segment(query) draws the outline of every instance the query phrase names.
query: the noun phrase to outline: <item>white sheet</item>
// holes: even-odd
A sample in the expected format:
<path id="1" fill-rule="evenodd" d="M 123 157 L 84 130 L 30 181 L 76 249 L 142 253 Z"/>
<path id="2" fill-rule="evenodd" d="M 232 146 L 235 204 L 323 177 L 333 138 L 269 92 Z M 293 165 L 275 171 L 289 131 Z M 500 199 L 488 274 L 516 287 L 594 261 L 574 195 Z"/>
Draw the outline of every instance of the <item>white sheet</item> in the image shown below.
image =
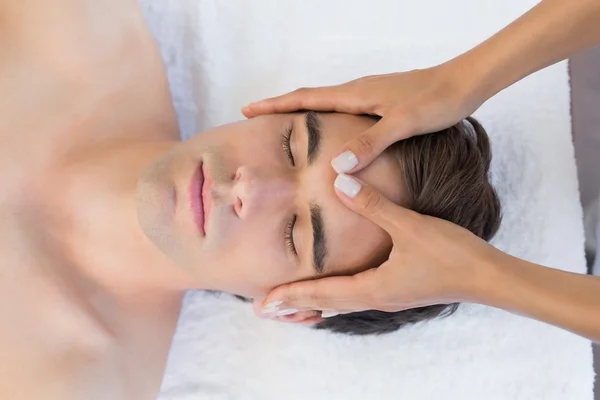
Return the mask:
<path id="1" fill-rule="evenodd" d="M 362 338 L 341 336 L 256 319 L 247 305 L 225 296 L 218 297 L 191 292 L 186 301 L 172 348 L 160 399 L 545 399 L 592 400 L 593 382 L 591 343 L 564 331 L 501 311 L 479 306 L 463 306 L 453 317 L 408 328 L 387 336 Z M 446 60 L 481 41 L 534 5 L 534 0 L 451 0 L 370 0 L 289 1 L 141 0 L 166 62 L 183 135 L 187 137 L 206 128 L 241 118 L 240 107 L 250 101 L 299 87 L 338 83 L 364 75 L 419 68 Z M 504 204 L 504 224 L 494 243 L 503 250 L 529 260 L 576 272 L 584 272 L 582 212 L 579 202 L 570 124 L 567 64 L 562 63 L 538 73 L 499 94 L 476 113 L 492 137 L 494 155 L 493 178 Z"/>

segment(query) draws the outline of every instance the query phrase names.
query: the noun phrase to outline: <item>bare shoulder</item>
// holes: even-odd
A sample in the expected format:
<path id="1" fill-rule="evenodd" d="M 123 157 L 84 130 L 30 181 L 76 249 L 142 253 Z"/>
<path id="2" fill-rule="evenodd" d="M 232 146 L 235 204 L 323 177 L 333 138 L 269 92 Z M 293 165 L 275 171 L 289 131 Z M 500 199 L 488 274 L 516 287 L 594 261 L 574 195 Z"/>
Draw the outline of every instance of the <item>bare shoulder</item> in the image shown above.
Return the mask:
<path id="1" fill-rule="evenodd" d="M 0 346 L 2 353 L 0 360 L 0 399 L 23 400 L 39 399 L 56 400 L 123 400 L 155 398 L 159 389 L 172 333 L 178 313 L 171 313 L 168 319 L 157 317 L 150 312 L 132 315 L 130 319 L 140 326 L 134 327 L 124 324 L 114 330 L 123 333 L 117 338 L 98 326 L 94 313 L 72 298 L 73 286 L 52 275 L 53 267 L 47 254 L 45 262 L 35 251 L 29 254 L 7 250 L 8 246 L 26 248 L 16 233 L 15 239 L 0 247 L 5 262 L 0 267 L 0 323 L 11 328 L 0 330 Z M 20 262 L 18 269 L 6 266 L 10 262 Z"/>
<path id="2" fill-rule="evenodd" d="M 160 386 L 171 340 L 177 321 L 181 298 L 166 298 L 158 308 L 154 301 L 139 305 L 139 295 L 131 303 L 125 298 L 118 298 L 103 290 L 84 274 L 77 273 L 77 264 L 60 236 L 51 232 L 65 232 L 65 221 L 60 210 L 53 208 L 53 214 L 48 216 L 20 203 L 17 208 L 8 202 L 0 202 L 0 314 L 0 325 L 10 329 L 0 329 L 0 399 L 23 400 L 37 399 L 60 400 L 122 400 L 155 398 Z"/>
<path id="3" fill-rule="evenodd" d="M 178 140 L 178 129 L 165 71 L 158 49 L 147 27 L 136 0 L 115 1 L 67 0 L 24 0 L 19 2 L 0 0 L 0 22 L 0 40 L 3 51 L 0 57 L 0 100 L 0 140 L 4 147 L 8 140 L 36 143 L 40 150 L 78 146 L 113 139 Z"/>
<path id="4" fill-rule="evenodd" d="M 0 264 L 0 324 L 11 328 L 0 330 L 0 346 L 2 353 L 0 360 L 0 399 L 34 399 L 79 400 L 100 398 L 95 395 L 110 393 L 116 396 L 103 398 L 126 399 L 120 392 L 125 387 L 112 360 L 115 347 L 107 336 L 94 326 L 93 321 L 70 299 L 68 290 L 55 273 L 55 263 L 51 254 L 41 254 L 39 247 L 33 245 L 31 237 L 23 228 L 17 217 L 9 216 L 2 209 L 0 228 L 0 253 L 2 257 Z"/>

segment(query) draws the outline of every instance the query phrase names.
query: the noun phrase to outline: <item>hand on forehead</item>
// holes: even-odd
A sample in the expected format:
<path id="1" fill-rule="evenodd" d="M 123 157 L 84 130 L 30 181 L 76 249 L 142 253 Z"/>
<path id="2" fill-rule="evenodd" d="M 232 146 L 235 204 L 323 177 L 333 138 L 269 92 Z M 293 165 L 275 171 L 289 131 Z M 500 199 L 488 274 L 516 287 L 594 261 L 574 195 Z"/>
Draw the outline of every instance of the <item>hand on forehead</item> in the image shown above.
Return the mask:
<path id="1" fill-rule="evenodd" d="M 358 133 L 372 126 L 376 121 L 370 117 L 331 113 L 317 113 L 315 117 L 321 131 L 321 138 L 318 153 L 305 177 L 310 182 L 306 182 L 307 202 L 315 202 L 321 210 L 327 243 L 327 253 L 325 275 L 350 274 L 369 268 L 382 261 L 382 254 L 389 250 L 391 242 L 387 233 L 375 224 L 350 210 L 340 202 L 334 191 L 333 183 L 337 175 L 331 166 L 330 161 L 336 154 L 342 144 Z M 403 191 L 401 175 L 397 160 L 389 153 L 383 153 L 369 166 L 356 174 L 358 178 L 370 184 L 395 202 L 400 203 Z M 295 145 L 301 154 L 301 149 L 308 149 L 309 135 L 301 134 L 301 128 L 296 131 Z M 305 125 L 305 114 L 298 114 L 293 117 L 295 126 Z"/>
<path id="2" fill-rule="evenodd" d="M 330 232 L 328 236 L 330 243 L 326 275 L 352 274 L 373 266 L 378 262 L 382 262 L 382 254 L 390 250 L 391 242 L 387 233 L 375 224 L 344 206 L 334 192 L 333 183 L 337 175 L 331 166 L 330 161 L 336 154 L 342 144 L 362 130 L 367 129 L 375 123 L 374 119 L 367 117 L 359 117 L 342 114 L 323 113 L 319 115 L 324 135 L 322 152 L 321 157 L 314 173 L 314 184 L 323 186 L 322 191 L 329 194 L 322 208 L 326 217 L 325 224 Z M 398 164 L 389 153 L 383 153 L 371 165 L 356 174 L 358 178 L 376 188 L 395 201 L 399 202 L 402 194 L 402 183 Z M 326 175 L 327 179 L 319 178 Z"/>

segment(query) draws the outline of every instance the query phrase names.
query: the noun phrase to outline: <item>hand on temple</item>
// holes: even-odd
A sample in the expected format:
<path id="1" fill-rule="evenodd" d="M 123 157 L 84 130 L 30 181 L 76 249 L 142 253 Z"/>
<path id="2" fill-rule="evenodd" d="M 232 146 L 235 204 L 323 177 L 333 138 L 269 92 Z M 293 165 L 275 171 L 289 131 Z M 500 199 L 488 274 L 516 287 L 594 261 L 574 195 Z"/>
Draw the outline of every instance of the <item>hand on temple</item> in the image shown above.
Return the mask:
<path id="1" fill-rule="evenodd" d="M 341 149 L 342 157 L 337 158 L 333 165 L 337 172 L 356 172 L 366 166 L 394 142 L 416 135 L 434 132 L 447 128 L 469 115 L 479 107 L 485 99 L 478 99 L 474 91 L 464 79 L 464 71 L 458 71 L 456 64 L 444 64 L 430 68 L 386 75 L 369 76 L 335 86 L 315 88 L 303 88 L 287 94 L 248 105 L 243 110 L 244 115 L 249 118 L 264 114 L 294 112 L 300 110 L 331 111 L 354 114 L 368 114 L 382 117 L 380 121 L 371 128 L 350 141 Z M 344 152 L 347 150 L 353 153 L 355 157 Z"/>
<path id="2" fill-rule="evenodd" d="M 324 317 L 373 309 L 391 312 L 430 305 L 463 302 L 479 303 L 517 313 L 566 329 L 600 343 L 600 278 L 562 271 L 518 259 L 502 252 L 467 230 L 444 220 L 419 214 L 395 204 L 371 187 L 345 175 L 339 175 L 336 181 L 336 191 L 342 202 L 351 209 L 377 224 L 391 235 L 393 246 L 388 260 L 380 266 L 352 276 L 339 276 L 292 283 L 277 287 L 261 302 L 256 302 L 257 314 L 287 322 L 316 324 Z"/>
<path id="3" fill-rule="evenodd" d="M 341 200 L 351 209 L 377 224 L 388 232 L 392 238 L 393 246 L 389 259 L 379 267 L 371 269 L 353 276 L 338 276 L 287 284 L 274 289 L 263 303 L 263 313 L 275 315 L 285 315 L 296 311 L 313 321 L 312 315 L 306 310 L 326 310 L 325 315 L 333 313 L 346 313 L 374 309 L 390 312 L 429 305 L 469 301 L 472 294 L 477 292 L 485 275 L 483 271 L 500 252 L 486 242 L 465 229 L 444 220 L 418 214 L 395 204 L 371 187 L 345 175 L 339 175 L 336 181 L 336 191 Z M 303 318 L 297 318 L 287 321 L 302 322 Z"/>

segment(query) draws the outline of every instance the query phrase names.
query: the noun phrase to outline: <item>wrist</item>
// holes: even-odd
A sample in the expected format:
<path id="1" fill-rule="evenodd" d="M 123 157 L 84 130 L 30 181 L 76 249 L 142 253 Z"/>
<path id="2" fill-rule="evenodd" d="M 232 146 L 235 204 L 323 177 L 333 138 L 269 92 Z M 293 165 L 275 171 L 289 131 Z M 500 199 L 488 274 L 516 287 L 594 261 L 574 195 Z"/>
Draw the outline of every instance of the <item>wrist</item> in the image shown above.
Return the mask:
<path id="1" fill-rule="evenodd" d="M 490 85 L 488 84 L 490 72 L 486 70 L 485 66 L 473 59 L 470 53 L 466 53 L 442 64 L 437 67 L 450 87 L 452 92 L 458 97 L 457 103 L 461 109 L 461 113 L 466 117 L 470 115 L 492 96 Z"/>
<path id="2" fill-rule="evenodd" d="M 497 307 L 502 302 L 501 297 L 506 294 L 506 288 L 511 286 L 509 282 L 510 278 L 510 265 L 518 261 L 521 261 L 495 248 L 490 245 L 488 251 L 481 258 L 473 270 L 472 277 L 468 282 L 465 288 L 464 295 L 464 301 L 479 304 Z"/>

